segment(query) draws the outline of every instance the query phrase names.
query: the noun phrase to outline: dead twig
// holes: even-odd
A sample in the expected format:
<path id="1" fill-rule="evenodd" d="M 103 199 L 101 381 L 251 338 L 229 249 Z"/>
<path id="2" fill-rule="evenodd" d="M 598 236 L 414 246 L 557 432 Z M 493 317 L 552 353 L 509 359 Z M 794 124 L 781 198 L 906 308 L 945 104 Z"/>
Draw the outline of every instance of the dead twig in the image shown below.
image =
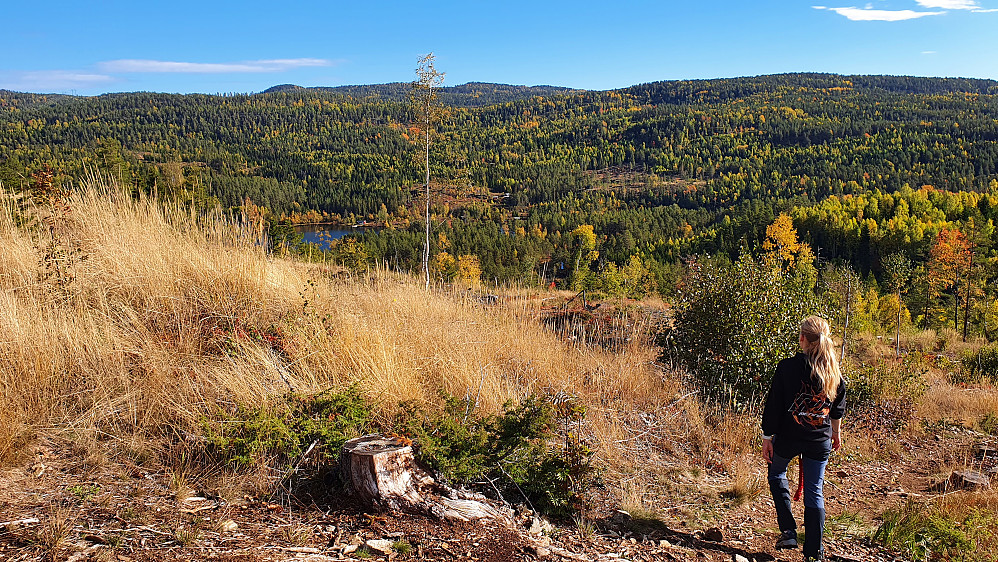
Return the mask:
<path id="1" fill-rule="evenodd" d="M 5 522 L 0 522 L 0 528 L 12 527 L 21 525 L 36 524 L 40 522 L 40 520 L 36 518 L 25 518 L 27 519 L 16 520 Z"/>

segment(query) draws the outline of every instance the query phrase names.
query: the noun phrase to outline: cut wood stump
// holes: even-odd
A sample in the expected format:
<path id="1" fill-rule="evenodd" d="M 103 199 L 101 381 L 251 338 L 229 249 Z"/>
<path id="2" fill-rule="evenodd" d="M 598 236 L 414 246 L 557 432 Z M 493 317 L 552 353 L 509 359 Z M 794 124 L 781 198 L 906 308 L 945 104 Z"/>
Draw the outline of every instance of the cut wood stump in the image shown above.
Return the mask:
<path id="1" fill-rule="evenodd" d="M 401 438 L 372 434 L 347 441 L 342 448 L 340 463 L 341 475 L 348 492 L 374 507 L 397 511 L 415 511 L 429 513 L 444 519 L 467 521 L 485 518 L 507 520 L 511 517 L 505 510 L 499 510 L 484 502 L 484 496 L 455 490 L 438 483 L 416 464 L 411 443 Z"/>
<path id="2" fill-rule="evenodd" d="M 952 473 L 950 480 L 951 484 L 957 489 L 965 489 L 972 490 L 990 487 L 990 482 L 988 476 L 979 472 L 971 470 L 964 470 Z"/>
<path id="3" fill-rule="evenodd" d="M 397 438 L 391 438 L 373 434 L 350 440 L 344 444 L 341 457 L 341 473 L 351 492 L 363 501 L 371 503 L 384 502 L 390 506 L 395 503 L 415 503 L 419 501 L 418 483 L 414 480 L 418 473 L 411 445 Z"/>
<path id="4" fill-rule="evenodd" d="M 980 461 L 991 460 L 998 460 L 998 449 L 996 446 L 989 443 L 979 443 L 975 450 L 975 458 Z"/>

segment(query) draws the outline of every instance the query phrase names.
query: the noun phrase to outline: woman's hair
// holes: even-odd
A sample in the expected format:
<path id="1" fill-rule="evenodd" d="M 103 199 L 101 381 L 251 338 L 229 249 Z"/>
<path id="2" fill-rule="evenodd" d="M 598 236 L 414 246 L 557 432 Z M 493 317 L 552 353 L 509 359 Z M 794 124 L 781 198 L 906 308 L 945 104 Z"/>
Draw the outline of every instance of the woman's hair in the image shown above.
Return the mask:
<path id="1" fill-rule="evenodd" d="M 821 382 L 824 393 L 828 400 L 834 400 L 837 393 L 842 377 L 836 356 L 828 322 L 823 318 L 816 316 L 810 316 L 803 321 L 800 328 L 800 332 L 807 342 L 804 351 L 807 355 L 812 369 L 812 376 L 816 377 Z"/>

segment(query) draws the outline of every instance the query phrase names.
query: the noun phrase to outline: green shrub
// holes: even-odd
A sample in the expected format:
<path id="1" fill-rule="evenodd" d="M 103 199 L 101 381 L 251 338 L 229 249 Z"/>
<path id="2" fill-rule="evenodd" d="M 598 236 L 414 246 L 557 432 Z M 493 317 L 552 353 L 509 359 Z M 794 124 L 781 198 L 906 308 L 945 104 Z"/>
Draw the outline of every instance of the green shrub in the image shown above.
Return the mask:
<path id="1" fill-rule="evenodd" d="M 863 365 L 848 374 L 849 400 L 855 403 L 873 403 L 894 400 L 899 400 L 911 404 L 916 403 L 925 393 L 927 386 L 924 376 L 929 370 L 922 355 L 918 354 L 909 354 L 900 360 L 888 359 L 869 365 Z"/>
<path id="2" fill-rule="evenodd" d="M 975 559 L 971 556 L 976 548 L 974 542 L 964 529 L 976 530 L 978 526 L 977 521 L 978 515 L 975 511 L 964 521 L 954 521 L 933 506 L 908 500 L 906 504 L 896 509 L 889 509 L 882 516 L 883 521 L 874 534 L 873 539 L 887 547 L 899 550 L 916 560 L 936 559 L 959 560 Z"/>
<path id="3" fill-rule="evenodd" d="M 683 366 L 706 398 L 737 406 L 760 401 L 780 360 L 797 352 L 800 323 L 812 308 L 812 294 L 806 283 L 772 265 L 745 254 L 731 266 L 711 260 L 699 260 L 691 263 L 676 297 L 676 310 L 672 327 L 663 332 L 660 342 L 664 349 L 662 359 Z"/>
<path id="4" fill-rule="evenodd" d="M 994 377 L 998 372 L 998 344 L 992 344 L 981 348 L 975 352 L 966 352 L 961 356 L 962 362 L 960 369 L 951 376 L 951 382 L 969 384 L 979 383 Z"/>
<path id="5" fill-rule="evenodd" d="M 317 442 L 316 458 L 327 460 L 336 459 L 344 442 L 367 431 L 371 425 L 370 410 L 356 386 L 352 386 L 339 393 L 329 391 L 314 395 L 287 394 L 266 405 L 253 407 L 239 406 L 232 412 L 219 411 L 214 420 L 205 420 L 205 428 L 209 444 L 217 457 L 224 462 L 239 465 L 248 465 L 264 459 L 272 459 L 282 462 L 299 457 L 313 442 Z"/>
<path id="6" fill-rule="evenodd" d="M 219 411 L 213 419 L 204 423 L 210 449 L 221 462 L 241 466 L 262 462 L 288 463 L 302 455 L 313 442 L 318 443 L 314 457 L 321 461 L 335 461 L 344 441 L 374 431 L 399 433 L 414 438 L 417 458 L 445 480 L 461 484 L 473 484 L 487 479 L 507 497 L 514 498 L 522 493 L 535 508 L 555 516 L 568 515 L 578 508 L 592 472 L 591 453 L 572 430 L 584 419 L 585 410 L 572 399 L 546 399 L 532 395 L 518 404 L 507 404 L 500 415 L 479 415 L 472 400 L 463 400 L 444 394 L 444 406 L 441 412 L 403 403 L 400 414 L 390 423 L 377 424 L 372 421 L 370 409 L 355 385 L 339 393 L 327 392 L 315 395 L 288 394 L 265 405 L 253 407 L 238 406 L 234 411 Z"/>
<path id="7" fill-rule="evenodd" d="M 592 471 L 591 452 L 568 427 L 581 421 L 586 412 L 572 400 L 548 400 L 532 395 L 517 405 L 507 404 L 500 415 L 479 416 L 473 400 L 461 399 L 444 394 L 444 409 L 440 412 L 429 412 L 409 404 L 397 422 L 398 430 L 415 439 L 418 458 L 445 479 L 457 483 L 466 484 L 487 479 L 495 486 L 502 486 L 504 495 L 515 497 L 522 493 L 535 508 L 556 516 L 570 515 L 577 507 Z M 554 441 L 560 430 L 563 440 Z"/>
<path id="8" fill-rule="evenodd" d="M 978 426 L 981 431 L 992 435 L 998 435 L 998 415 L 993 412 L 989 412 L 978 421 Z"/>
<path id="9" fill-rule="evenodd" d="M 392 543 L 391 547 L 394 552 L 403 556 L 407 555 L 411 553 L 413 549 L 411 544 L 403 539 L 401 539 Z"/>

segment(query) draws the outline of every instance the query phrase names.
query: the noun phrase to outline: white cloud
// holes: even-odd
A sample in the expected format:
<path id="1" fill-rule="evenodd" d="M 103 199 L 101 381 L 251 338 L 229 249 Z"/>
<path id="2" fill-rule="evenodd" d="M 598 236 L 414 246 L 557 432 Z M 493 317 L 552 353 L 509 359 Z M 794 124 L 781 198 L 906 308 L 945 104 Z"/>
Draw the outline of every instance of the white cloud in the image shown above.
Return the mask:
<path id="1" fill-rule="evenodd" d="M 937 53 L 937 51 L 929 50 L 925 50 L 927 51 L 922 51 L 921 54 L 926 55 L 932 55 Z"/>
<path id="2" fill-rule="evenodd" d="M 84 89 L 115 81 L 113 76 L 82 71 L 52 70 L 10 72 L 0 75 L 0 88 L 18 91 L 47 92 L 63 92 L 75 89 Z"/>
<path id="3" fill-rule="evenodd" d="M 978 9 L 979 7 L 975 0 L 916 0 L 917 4 L 925 8 L 935 8 L 949 10 L 967 10 Z"/>
<path id="4" fill-rule="evenodd" d="M 927 12 L 908 10 L 886 10 L 868 9 L 852 7 L 835 7 L 813 6 L 816 9 L 823 9 L 832 11 L 849 19 L 855 21 L 901 21 L 936 15 L 941 15 L 947 13 L 943 11 L 937 11 Z"/>
<path id="5" fill-rule="evenodd" d="M 915 0 L 919 5 L 925 8 L 935 8 L 947 10 L 969 10 L 976 13 L 981 13 L 998 12 L 998 9 L 985 9 L 980 6 L 976 0 Z"/>
<path id="6" fill-rule="evenodd" d="M 232 63 L 204 63 L 165 61 L 136 59 L 124 59 L 102 62 L 97 65 L 103 72 L 120 73 L 256 73 L 279 72 L 302 67 L 320 67 L 333 65 L 333 61 L 313 58 L 299 58 L 297 59 L 275 59 L 251 61 Z"/>

